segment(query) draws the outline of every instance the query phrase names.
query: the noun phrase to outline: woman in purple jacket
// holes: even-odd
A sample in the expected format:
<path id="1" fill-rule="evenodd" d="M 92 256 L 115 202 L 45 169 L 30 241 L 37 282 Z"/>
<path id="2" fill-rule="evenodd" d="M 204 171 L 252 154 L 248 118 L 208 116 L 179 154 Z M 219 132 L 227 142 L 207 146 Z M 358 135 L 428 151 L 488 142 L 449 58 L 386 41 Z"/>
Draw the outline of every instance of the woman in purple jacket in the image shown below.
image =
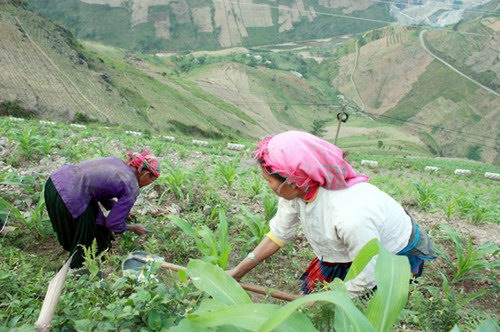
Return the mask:
<path id="1" fill-rule="evenodd" d="M 47 211 L 59 242 L 66 251 L 75 252 L 70 267 L 73 269 L 81 267 L 84 261 L 82 246 L 89 247 L 95 238 L 99 253 L 111 247 L 112 233 L 120 234 L 128 230 L 138 234 L 143 234 L 147 230 L 141 225 L 130 225 L 125 222 L 139 194 L 139 188 L 146 186 L 156 180 L 159 175 L 159 163 L 156 157 L 151 154 L 144 148 L 141 153 L 137 152 L 128 152 L 124 161 L 116 157 L 108 157 L 89 160 L 75 165 L 66 165 L 51 174 L 46 183 L 44 192 Z M 103 214 L 98 203 L 110 212 L 106 218 Z"/>

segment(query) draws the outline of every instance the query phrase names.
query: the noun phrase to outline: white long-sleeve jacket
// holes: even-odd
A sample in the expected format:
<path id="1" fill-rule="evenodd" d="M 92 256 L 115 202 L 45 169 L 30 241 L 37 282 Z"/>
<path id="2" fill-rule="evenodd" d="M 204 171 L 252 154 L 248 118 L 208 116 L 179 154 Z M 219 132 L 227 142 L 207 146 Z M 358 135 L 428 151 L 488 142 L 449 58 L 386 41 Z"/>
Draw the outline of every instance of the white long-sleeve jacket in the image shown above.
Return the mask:
<path id="1" fill-rule="evenodd" d="M 277 213 L 270 223 L 271 232 L 267 235 L 275 242 L 281 246 L 292 241 L 299 223 L 304 234 L 318 258 L 326 262 L 351 262 L 366 243 L 376 237 L 386 249 L 393 253 L 397 253 L 407 246 L 412 230 L 411 220 L 400 204 L 387 194 L 371 184 L 364 182 L 342 190 L 327 190 L 320 187 L 314 201 L 307 203 L 299 198 L 288 200 L 280 198 Z M 376 286 L 374 272 L 376 257 L 375 257 L 357 277 L 346 284 L 347 288 L 353 295 L 361 293 Z"/>

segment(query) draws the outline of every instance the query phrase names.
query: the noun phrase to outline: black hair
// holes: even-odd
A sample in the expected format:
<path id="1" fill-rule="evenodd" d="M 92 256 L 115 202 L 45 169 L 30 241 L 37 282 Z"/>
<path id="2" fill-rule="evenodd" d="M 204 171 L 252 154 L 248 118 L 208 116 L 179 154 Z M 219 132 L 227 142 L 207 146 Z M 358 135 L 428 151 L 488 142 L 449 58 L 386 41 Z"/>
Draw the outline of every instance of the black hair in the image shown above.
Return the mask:
<path id="1" fill-rule="evenodd" d="M 276 179 L 282 182 L 286 181 L 287 179 L 278 173 L 274 172 L 273 171 L 270 166 L 264 166 L 264 160 L 261 158 L 257 160 L 257 161 L 262 168 L 271 176 Z"/>

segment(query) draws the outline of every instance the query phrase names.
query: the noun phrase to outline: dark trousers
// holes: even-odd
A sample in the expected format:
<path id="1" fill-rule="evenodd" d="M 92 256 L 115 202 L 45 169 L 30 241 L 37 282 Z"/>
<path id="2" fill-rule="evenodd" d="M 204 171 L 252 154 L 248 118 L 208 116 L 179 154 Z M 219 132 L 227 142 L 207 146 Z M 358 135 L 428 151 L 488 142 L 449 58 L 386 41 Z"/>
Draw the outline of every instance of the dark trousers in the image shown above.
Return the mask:
<path id="1" fill-rule="evenodd" d="M 52 224 L 53 228 L 57 235 L 58 241 L 65 250 L 70 252 L 70 256 L 75 252 L 70 265 L 71 268 L 78 268 L 82 267 L 84 260 L 84 252 L 82 246 L 86 247 L 90 247 L 95 239 L 97 243 L 97 254 L 111 247 L 111 242 L 113 238 L 112 232 L 104 226 L 100 225 L 96 225 L 96 220 L 99 209 L 99 207 L 96 201 L 92 201 L 84 212 L 76 218 L 73 218 L 56 189 L 50 177 L 46 183 L 44 193 L 47 211 Z"/>

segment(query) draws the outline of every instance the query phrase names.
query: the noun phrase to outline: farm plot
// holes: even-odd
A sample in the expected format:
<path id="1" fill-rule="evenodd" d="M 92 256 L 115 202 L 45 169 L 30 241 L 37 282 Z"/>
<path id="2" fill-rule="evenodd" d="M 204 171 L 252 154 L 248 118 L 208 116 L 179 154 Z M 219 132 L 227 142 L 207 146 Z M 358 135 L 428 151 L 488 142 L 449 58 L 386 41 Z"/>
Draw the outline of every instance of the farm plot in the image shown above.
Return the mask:
<path id="1" fill-rule="evenodd" d="M 228 142 L 212 141 L 208 147 L 193 146 L 191 137 L 178 137 L 173 143 L 148 133 L 140 137 L 125 134 L 119 126 L 107 129 L 95 125 L 79 128 L 61 124 L 47 126 L 34 121 L 20 122 L 0 117 L 0 219 L 16 229 L 0 235 L 0 329 L 31 328 L 38 315 L 48 282 L 68 257 L 58 244 L 46 215 L 40 193 L 48 174 L 64 164 L 107 155 L 122 156 L 124 152 L 145 146 L 161 158 L 162 175 L 152 186 L 144 188 L 132 212 L 134 218 L 149 229 L 148 235 L 138 236 L 129 232 L 117 238 L 103 263 L 90 249 L 85 258 L 90 271 L 103 271 L 108 275 L 101 281 L 94 272 L 87 276 L 68 278 L 52 325 L 55 330 L 184 330 L 201 330 L 230 325 L 251 330 L 291 329 L 295 326 L 304 330 L 343 330 L 339 325 L 342 318 L 352 327 L 345 330 L 451 330 L 456 323 L 462 330 L 473 330 L 484 323 L 483 328 L 494 328 L 498 300 L 498 240 L 500 216 L 498 200 L 498 182 L 483 178 L 484 171 L 499 173 L 498 167 L 473 162 L 431 159 L 441 172 L 430 173 L 423 170 L 430 160 L 390 156 L 358 155 L 352 150 L 349 160 L 357 169 L 370 175 L 372 182 L 397 199 L 428 231 L 439 250 L 439 259 L 427 265 L 418 285 L 402 282 L 392 298 L 377 297 L 391 318 L 383 323 L 372 311 L 376 304 L 368 299 L 352 301 L 348 298 L 341 283 L 332 283 L 321 292 L 288 305 L 268 297 L 248 295 L 218 267 L 229 268 L 238 263 L 266 234 L 269 221 L 276 211 L 277 200 L 267 187 L 249 153 L 225 150 Z M 295 241 L 252 271 L 244 280 L 295 294 L 300 291 L 298 278 L 314 255 L 299 231 Z M 172 273 L 161 270 L 155 263 L 145 274 L 143 282 L 122 275 L 121 262 L 133 250 L 144 250 L 163 257 L 169 262 L 189 267 L 187 273 Z M 367 250 L 380 250 L 380 258 L 387 266 L 404 267 L 398 256 L 387 254 L 373 242 Z M 469 168 L 473 175 L 457 180 L 452 173 L 455 168 Z M 379 160 L 377 168 L 360 166 L 361 159 Z M 317 301 L 313 306 L 295 310 L 311 300 Z M 381 282 L 379 293 L 384 294 L 384 287 Z M 358 257 L 368 257 L 366 251 Z"/>

